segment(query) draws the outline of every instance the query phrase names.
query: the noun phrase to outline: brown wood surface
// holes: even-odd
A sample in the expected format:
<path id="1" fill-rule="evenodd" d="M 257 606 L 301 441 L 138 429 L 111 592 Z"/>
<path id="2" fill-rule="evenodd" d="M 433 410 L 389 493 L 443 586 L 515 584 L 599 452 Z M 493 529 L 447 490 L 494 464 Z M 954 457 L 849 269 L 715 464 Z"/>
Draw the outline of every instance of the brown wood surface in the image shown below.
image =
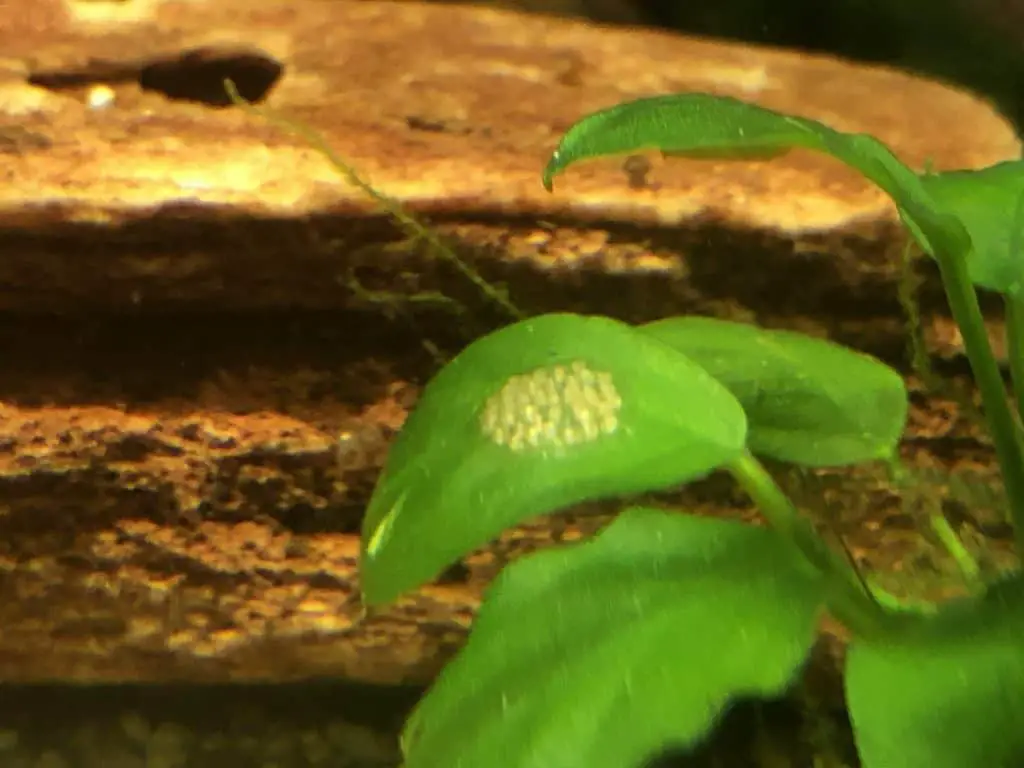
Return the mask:
<path id="1" fill-rule="evenodd" d="M 267 103 L 317 130 L 377 188 L 433 220 L 437 233 L 528 312 L 567 308 L 639 320 L 688 311 L 739 318 L 831 337 L 899 362 L 905 341 L 894 287 L 904 240 L 888 200 L 855 175 L 829 160 L 800 152 L 771 162 L 653 162 L 646 189 L 636 189 L 617 160 L 567 172 L 551 196 L 540 187 L 539 170 L 562 130 L 583 113 L 628 97 L 669 90 L 711 90 L 877 135 L 913 164 L 974 168 L 1019 154 L 1018 144 L 1007 124 L 969 95 L 901 74 L 802 55 L 465 8 L 291 0 L 156 4 L 152 15 L 109 21 L 73 19 L 51 2 L 0 5 L 0 586 L 0 682 L 296 680 L 318 674 L 387 683 L 428 681 L 462 639 L 486 583 L 505 560 L 531 548 L 591 533 L 605 517 L 571 514 L 518 529 L 429 588 L 367 618 L 359 605 L 356 566 L 358 521 L 390 441 L 437 362 L 424 349 L 425 338 L 449 354 L 481 331 L 507 320 L 453 269 L 404 235 L 304 142 L 250 115 L 143 89 L 156 69 L 209 87 L 209 71 L 181 70 L 199 48 L 237 77 L 284 65 Z M 866 475 L 852 492 L 837 479 L 824 481 L 855 550 L 884 571 L 920 555 L 920 537 L 901 528 L 891 492 Z M 916 401 L 910 453 L 918 465 L 972 464 L 989 472 L 988 449 L 955 406 L 925 393 Z M 956 368 L 960 342 L 943 316 L 933 274 L 924 285 L 925 320 L 934 351 Z M 402 292 L 439 290 L 462 304 L 464 313 L 410 303 L 373 304 L 350 290 L 354 277 L 371 288 Z M 682 499 L 704 514 L 754 515 L 732 489 L 716 480 Z M 113 89 L 110 106 L 89 107 L 98 85 Z"/>

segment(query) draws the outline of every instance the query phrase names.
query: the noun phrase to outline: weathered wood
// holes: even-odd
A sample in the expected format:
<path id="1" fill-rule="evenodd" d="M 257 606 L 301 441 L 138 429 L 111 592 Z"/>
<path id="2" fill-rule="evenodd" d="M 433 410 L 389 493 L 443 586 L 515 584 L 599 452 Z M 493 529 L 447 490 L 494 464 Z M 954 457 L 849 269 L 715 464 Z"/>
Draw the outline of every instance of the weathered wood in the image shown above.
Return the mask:
<path id="1" fill-rule="evenodd" d="M 427 681 L 461 640 L 486 580 L 515 552 L 593 531 L 601 517 L 571 516 L 517 530 L 437 586 L 364 620 L 357 599 L 356 530 L 388 443 L 435 363 L 420 346 L 425 335 L 450 350 L 501 319 L 460 276 L 403 235 L 303 141 L 243 112 L 169 98 L 144 86 L 206 97 L 225 73 L 254 89 L 283 67 L 267 103 L 315 128 L 378 189 L 431 219 L 456 250 L 528 311 L 569 308 L 641 319 L 687 311 L 743 318 L 828 335 L 896 360 L 904 341 L 893 287 L 903 240 L 890 204 L 878 191 L 833 162 L 803 152 L 769 162 L 656 162 L 640 190 L 616 160 L 571 170 L 550 196 L 539 185 L 539 169 L 562 129 L 588 110 L 651 91 L 702 90 L 731 94 L 881 137 L 910 163 L 972 168 L 1016 155 L 1020 148 L 1010 128 L 978 99 L 898 73 L 802 55 L 466 8 L 289 0 L 156 3 L 151 16 L 101 22 L 73 21 L 54 3 L 9 4 L 0 10 L 0 434 L 0 680 L 285 680 L 325 674 L 375 682 Z M 440 290 L 466 305 L 469 318 L 429 309 L 394 318 L 351 292 L 351 277 L 389 290 Z M 751 514 L 725 490 L 715 485 L 687 498 L 708 514 Z M 940 313 L 928 317 L 940 352 L 958 349 Z M 188 55 L 201 47 L 220 68 L 205 71 Z M 937 307 L 933 282 L 926 308 Z"/>

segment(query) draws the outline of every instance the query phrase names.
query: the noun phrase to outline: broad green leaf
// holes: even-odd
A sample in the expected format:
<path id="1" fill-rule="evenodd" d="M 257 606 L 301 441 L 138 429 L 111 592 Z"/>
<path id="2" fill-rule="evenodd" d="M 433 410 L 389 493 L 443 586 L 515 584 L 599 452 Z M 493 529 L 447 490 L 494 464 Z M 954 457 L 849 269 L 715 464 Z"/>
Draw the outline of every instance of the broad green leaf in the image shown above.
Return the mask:
<path id="1" fill-rule="evenodd" d="M 726 386 L 745 408 L 748 424 L 748 446 L 755 454 L 812 467 L 838 466 L 891 457 L 905 428 L 909 400 L 901 375 L 876 359 L 833 343 L 792 332 L 762 329 L 752 325 L 692 316 L 666 319 L 640 328 L 682 352 Z"/>
<path id="2" fill-rule="evenodd" d="M 568 129 L 543 172 L 543 183 L 550 191 L 554 177 L 574 163 L 605 156 L 659 150 L 667 154 L 701 157 L 741 155 L 748 152 L 768 154 L 790 148 L 803 148 L 826 152 L 854 168 L 885 191 L 894 200 L 904 220 L 929 253 L 941 251 L 963 258 L 970 248 L 970 238 L 962 223 L 931 196 L 918 175 L 898 160 L 886 146 L 869 135 L 840 133 L 818 122 L 775 112 L 731 98 L 699 93 L 686 93 L 633 100 L 586 116 Z"/>
<path id="3" fill-rule="evenodd" d="M 363 591 L 369 603 L 386 602 L 429 581 L 457 559 L 492 540 L 507 527 L 577 502 L 671 487 L 705 475 L 738 455 L 745 446 L 746 426 L 742 407 L 722 385 L 681 353 L 626 324 L 604 317 L 555 314 L 536 317 L 507 327 L 473 343 L 430 382 L 394 444 L 364 520 L 361 571 Z"/>
<path id="4" fill-rule="evenodd" d="M 1010 295 L 1019 295 L 1024 284 L 1024 181 L 1024 161 L 1016 160 L 1002 163 L 983 169 L 944 172 L 922 176 L 922 182 L 934 200 L 959 217 L 969 233 L 974 247 L 968 265 L 972 281 L 975 285 Z"/>
<path id="5" fill-rule="evenodd" d="M 847 700 L 864 768 L 1020 768 L 1024 763 L 1024 583 L 1019 576 L 991 587 L 983 599 L 958 601 L 944 607 L 933 619 L 912 619 L 901 636 L 853 642 L 849 650 L 846 667 Z"/>
<path id="6" fill-rule="evenodd" d="M 782 695 L 794 681 L 814 642 L 824 591 L 815 572 L 792 555 L 791 545 L 773 530 L 729 521 L 641 509 L 628 510 L 590 542 L 537 553 L 506 567 L 490 588 L 467 643 L 415 710 L 402 736 L 407 768 L 452 768 L 457 766 L 633 768 L 665 746 L 692 746 L 708 734 L 727 705 L 736 697 Z"/>

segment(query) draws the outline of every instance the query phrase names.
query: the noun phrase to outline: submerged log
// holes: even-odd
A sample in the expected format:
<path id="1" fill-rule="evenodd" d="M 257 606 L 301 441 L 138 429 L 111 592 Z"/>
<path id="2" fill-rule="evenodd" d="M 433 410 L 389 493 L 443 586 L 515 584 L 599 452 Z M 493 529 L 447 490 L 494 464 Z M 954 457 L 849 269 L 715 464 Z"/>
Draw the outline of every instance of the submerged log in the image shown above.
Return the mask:
<path id="1" fill-rule="evenodd" d="M 895 289 L 905 239 L 889 200 L 855 174 L 829 159 L 800 151 L 768 162 L 652 160 L 641 185 L 619 159 L 571 169 L 551 195 L 540 187 L 539 171 L 562 130 L 587 111 L 651 92 L 694 90 L 732 95 L 879 137 L 914 166 L 977 167 L 1018 155 L 1020 147 L 1007 122 L 969 94 L 892 71 L 786 52 L 470 8 L 299 0 L 65 4 L 40 0 L 0 8 L 0 552 L 0 681 L 285 681 L 327 675 L 368 682 L 426 682 L 461 642 L 487 580 L 517 552 L 591 533 L 605 517 L 574 514 L 519 528 L 421 592 L 366 618 L 358 600 L 357 560 L 359 519 L 391 439 L 437 362 L 423 347 L 427 339 L 448 355 L 474 335 L 508 319 L 449 263 L 411 237 L 302 138 L 225 103 L 221 85 L 229 76 L 244 94 L 312 127 L 377 190 L 424 218 L 452 249 L 527 312 L 568 309 L 642 320 L 684 311 L 744 319 L 826 335 L 898 362 L 905 340 Z M 924 305 L 935 352 L 950 358 L 959 352 L 932 278 L 925 287 Z M 935 440 L 970 430 L 937 400 L 915 410 L 916 435 Z M 753 514 L 714 483 L 686 500 L 708 514 Z M 441 292 L 457 306 L 413 301 L 422 292 Z M 386 302 L 371 301 L 356 285 L 393 294 Z"/>

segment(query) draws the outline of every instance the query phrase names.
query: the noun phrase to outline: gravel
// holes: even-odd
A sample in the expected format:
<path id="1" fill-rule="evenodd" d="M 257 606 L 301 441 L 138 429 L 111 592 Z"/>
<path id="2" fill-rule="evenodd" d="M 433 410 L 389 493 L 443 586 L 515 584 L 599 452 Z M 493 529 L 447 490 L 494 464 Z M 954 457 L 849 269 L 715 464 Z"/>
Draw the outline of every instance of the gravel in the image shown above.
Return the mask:
<path id="1" fill-rule="evenodd" d="M 257 768 L 398 768 L 397 732 L 407 707 L 404 701 L 383 710 L 349 695 L 341 706 L 337 696 L 325 696 L 323 690 L 312 691 L 305 697 L 301 688 L 220 690 L 213 694 L 197 689 L 164 692 L 157 688 L 144 690 L 90 689 L 53 687 L 41 690 L 4 689 L 0 700 L 0 765 L 4 768 Z"/>

